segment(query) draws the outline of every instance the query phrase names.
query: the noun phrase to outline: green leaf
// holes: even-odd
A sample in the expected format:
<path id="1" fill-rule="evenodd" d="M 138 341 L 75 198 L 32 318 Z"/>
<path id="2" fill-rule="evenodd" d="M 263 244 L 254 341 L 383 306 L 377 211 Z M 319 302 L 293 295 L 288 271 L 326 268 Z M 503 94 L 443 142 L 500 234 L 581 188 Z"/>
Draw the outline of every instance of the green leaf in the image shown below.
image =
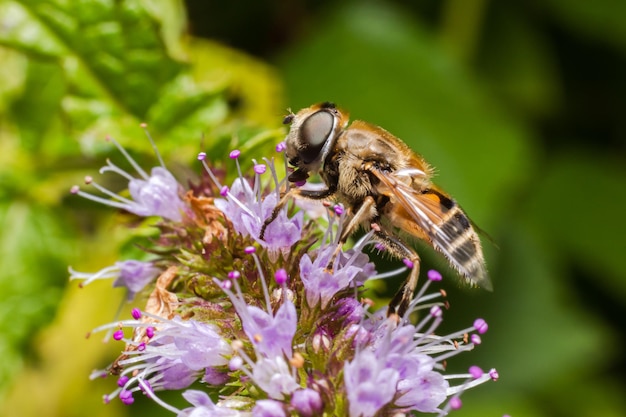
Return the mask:
<path id="1" fill-rule="evenodd" d="M 149 107 L 159 96 L 159 88 L 181 70 L 181 65 L 170 58 L 159 35 L 157 23 L 140 7 L 137 1 L 111 2 L 71 2 L 35 0 L 22 0 L 23 5 L 37 23 L 44 26 L 83 66 L 87 68 L 99 85 L 127 111 L 140 118 L 144 117 Z"/>
<path id="2" fill-rule="evenodd" d="M 544 234 L 544 238 L 556 246 L 564 255 L 568 255 L 577 260 L 577 265 L 586 267 L 586 271 L 598 277 L 594 284 L 605 288 L 607 292 L 617 295 L 622 299 L 626 299 L 626 265 L 623 261 L 624 251 L 623 236 L 626 236 L 626 224 L 621 218 L 626 211 L 626 170 L 620 160 L 613 160 L 591 153 L 572 153 L 563 155 L 551 161 L 549 167 L 542 174 L 528 200 L 527 215 Z"/>
<path id="3" fill-rule="evenodd" d="M 22 201 L 0 201 L 0 227 L 3 232 L 0 239 L 0 250 L 2 254 L 0 261 L 0 292 L 3 298 L 0 310 L 0 332 L 4 341 L 0 347 L 9 357 L 23 355 L 26 344 L 36 329 L 49 322 L 60 299 L 67 276 L 66 262 L 69 254 L 73 249 L 72 242 L 59 215 L 45 208 L 34 206 L 29 206 Z M 19 364 L 11 361 L 3 361 L 0 367 L 0 381 L 6 381 L 8 374 L 12 373 Z"/>
<path id="4" fill-rule="evenodd" d="M 599 319 L 590 315 L 580 307 L 563 276 L 555 249 L 536 226 L 527 222 L 509 224 L 509 233 L 501 248 L 501 263 L 495 266 L 500 280 L 495 292 L 484 297 L 489 299 L 488 305 L 480 304 L 483 312 L 490 325 L 490 330 L 483 338 L 486 345 L 476 352 L 480 362 L 497 368 L 503 381 L 518 387 L 531 387 L 538 391 L 548 389 L 551 385 L 564 380 L 573 380 L 592 373 L 600 367 L 607 364 L 618 349 L 608 349 L 612 335 Z"/>
<path id="5" fill-rule="evenodd" d="M 31 61 L 28 66 L 27 76 L 21 96 L 13 102 L 12 110 L 13 118 L 19 129 L 23 147 L 30 151 L 39 150 L 42 141 L 45 137 L 45 133 L 56 120 L 59 114 L 61 100 L 65 92 L 65 81 L 61 67 L 54 61 Z"/>
<path id="6" fill-rule="evenodd" d="M 496 7 L 488 25 L 484 28 L 483 43 L 479 60 L 479 70 L 482 77 L 489 82 L 489 86 L 501 96 L 504 104 L 517 110 L 520 115 L 527 118 L 545 117 L 555 113 L 562 97 L 561 93 L 558 63 L 555 57 L 555 52 L 544 34 L 536 30 L 531 20 L 520 16 L 515 7 Z"/>
<path id="7" fill-rule="evenodd" d="M 618 47 L 623 51 L 626 46 L 626 25 L 624 25 L 624 16 L 626 16 L 626 2 L 619 0 L 596 0 L 592 1 L 578 0 L 548 0 L 540 3 L 541 7 L 552 12 L 555 17 L 561 22 L 572 29 L 577 31 L 588 37 L 598 39 Z"/>

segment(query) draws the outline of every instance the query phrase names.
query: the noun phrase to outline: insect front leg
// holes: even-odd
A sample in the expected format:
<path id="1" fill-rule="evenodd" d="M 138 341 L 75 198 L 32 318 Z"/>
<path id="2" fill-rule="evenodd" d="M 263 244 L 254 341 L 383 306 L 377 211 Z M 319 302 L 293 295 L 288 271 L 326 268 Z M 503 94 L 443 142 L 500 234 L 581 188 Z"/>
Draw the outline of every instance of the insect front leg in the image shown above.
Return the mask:
<path id="1" fill-rule="evenodd" d="M 400 240 L 382 229 L 374 232 L 375 238 L 381 243 L 395 256 L 402 259 L 407 259 L 413 264 L 409 274 L 400 288 L 389 303 L 387 316 L 397 315 L 399 318 L 403 317 L 409 306 L 418 281 L 420 268 L 420 258 L 417 252 Z"/>
<path id="2" fill-rule="evenodd" d="M 335 260 L 347 240 L 363 222 L 370 220 L 376 216 L 376 202 L 372 196 L 367 196 L 363 201 L 360 207 L 350 220 L 343 228 L 340 235 L 337 246 L 328 264 L 326 269 L 332 271 Z"/>
<path id="3" fill-rule="evenodd" d="M 329 188 L 318 190 L 305 190 L 298 188 L 291 188 L 288 192 L 283 195 L 273 210 L 271 214 L 265 221 L 260 232 L 259 238 L 263 240 L 267 228 L 278 216 L 280 212 L 291 199 L 298 198 L 303 198 L 317 200 L 322 200 L 331 196 L 335 193 L 334 189 Z"/>

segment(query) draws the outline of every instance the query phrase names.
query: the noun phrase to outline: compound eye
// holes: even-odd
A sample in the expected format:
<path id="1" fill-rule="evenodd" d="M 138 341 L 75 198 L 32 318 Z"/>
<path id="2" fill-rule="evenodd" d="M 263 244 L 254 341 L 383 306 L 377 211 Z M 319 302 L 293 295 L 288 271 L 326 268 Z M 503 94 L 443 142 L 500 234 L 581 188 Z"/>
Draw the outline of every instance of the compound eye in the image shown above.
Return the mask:
<path id="1" fill-rule="evenodd" d="M 308 164 L 317 159 L 333 128 L 334 122 L 334 118 L 329 112 L 323 111 L 319 111 L 308 118 L 303 122 L 300 128 L 300 132 L 302 149 L 298 152 L 304 163 Z"/>

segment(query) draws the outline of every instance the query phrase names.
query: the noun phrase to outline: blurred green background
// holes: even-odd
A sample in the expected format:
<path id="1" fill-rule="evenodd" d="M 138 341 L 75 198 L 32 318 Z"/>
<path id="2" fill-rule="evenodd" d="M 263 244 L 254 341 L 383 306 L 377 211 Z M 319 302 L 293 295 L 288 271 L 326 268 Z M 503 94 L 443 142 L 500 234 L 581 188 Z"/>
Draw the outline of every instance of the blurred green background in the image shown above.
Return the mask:
<path id="1" fill-rule="evenodd" d="M 450 280 L 445 285 L 452 306 L 446 315 L 445 329 L 459 329 L 481 315 L 491 324 L 482 347 L 449 363 L 452 369 L 462 369 L 471 363 L 497 368 L 502 378 L 465 394 L 459 416 L 626 416 L 626 323 L 626 243 L 626 2 L 615 0 L 555 0 L 533 1 L 442 0 L 334 2 L 326 1 L 122 1 L 0 0 L 0 355 L 0 416 L 170 415 L 146 400 L 128 408 L 116 403 L 101 406 L 101 396 L 112 389 L 113 380 L 88 382 L 88 372 L 112 361 L 118 348 L 84 336 L 88 330 L 111 319 L 123 295 L 102 282 L 79 290 L 67 281 L 67 265 L 91 272 L 115 262 L 128 247 L 128 216 L 69 195 L 69 188 L 103 164 L 106 158 L 121 159 L 103 137 L 113 135 L 144 163 L 157 163 L 138 123 L 147 122 L 167 162 L 180 178 L 193 178 L 195 153 L 203 149 L 216 160 L 237 145 L 248 158 L 267 156 L 280 135 L 280 122 L 288 106 L 295 110 L 319 101 L 333 100 L 359 118 L 378 124 L 400 137 L 437 167 L 437 182 L 458 200 L 472 218 L 497 244 L 484 243 L 495 292 L 466 291 Z M 442 260 L 425 253 L 427 266 L 443 267 Z"/>

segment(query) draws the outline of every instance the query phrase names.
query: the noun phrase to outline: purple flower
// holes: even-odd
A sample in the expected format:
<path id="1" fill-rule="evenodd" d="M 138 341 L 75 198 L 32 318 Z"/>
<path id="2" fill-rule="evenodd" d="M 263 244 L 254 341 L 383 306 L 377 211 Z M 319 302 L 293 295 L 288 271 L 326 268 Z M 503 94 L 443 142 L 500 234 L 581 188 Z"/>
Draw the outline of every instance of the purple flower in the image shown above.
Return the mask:
<path id="1" fill-rule="evenodd" d="M 266 311 L 254 306 L 248 305 L 242 296 L 237 281 L 232 281 L 237 289 L 237 296 L 229 290 L 224 288 L 240 318 L 244 331 L 253 345 L 257 353 L 268 358 L 285 356 L 292 357 L 292 342 L 297 329 L 298 317 L 295 306 L 289 297 L 282 297 L 282 302 L 277 311 L 273 314 L 266 281 L 260 267 L 260 262 L 255 253 L 251 253 L 259 270 L 260 281 L 265 295 Z"/>
<path id="2" fill-rule="evenodd" d="M 313 261 L 308 254 L 303 255 L 300 262 L 300 268 L 301 278 L 305 288 L 306 298 L 307 302 L 310 307 L 314 307 L 320 302 L 322 309 L 326 308 L 330 300 L 340 291 L 348 287 L 353 281 L 358 274 L 362 272 L 362 269 L 347 262 L 342 265 L 336 262 L 332 272 L 326 269 L 336 249 L 333 245 L 328 245 L 318 251 L 317 257 Z"/>
<path id="3" fill-rule="evenodd" d="M 113 287 L 124 287 L 128 289 L 128 299 L 131 300 L 139 292 L 155 279 L 162 271 L 149 262 L 144 262 L 133 260 L 127 260 L 129 261 L 118 262 L 115 264 L 120 270 L 119 275 L 113 284 Z"/>
<path id="4" fill-rule="evenodd" d="M 255 417 L 287 417 L 287 415 L 282 404 L 280 402 L 271 400 L 258 400 L 252 412 Z"/>
<path id="5" fill-rule="evenodd" d="M 252 378 L 256 385 L 258 385 L 271 399 L 282 400 L 296 390 L 300 388 L 300 386 L 295 379 L 291 368 L 282 356 L 278 356 L 273 358 L 263 358 L 259 360 L 253 365 Z"/>
<path id="6" fill-rule="evenodd" d="M 246 416 L 250 414 L 244 413 L 235 410 L 219 406 L 214 404 L 210 397 L 205 392 L 197 390 L 187 390 L 182 395 L 193 407 L 186 408 L 178 413 L 176 417 L 231 417 Z"/>
<path id="7" fill-rule="evenodd" d="M 129 182 L 129 191 L 134 201 L 126 206 L 126 210 L 141 216 L 159 216 L 174 221 L 181 221 L 186 206 L 179 196 L 179 184 L 171 173 L 166 169 L 162 167 L 154 167 L 149 177 L 142 179 L 133 178 Z"/>
<path id="8" fill-rule="evenodd" d="M 349 417 L 374 417 L 380 409 L 390 403 L 396 393 L 399 374 L 397 370 L 385 367 L 385 363 L 378 359 L 374 353 L 368 350 L 362 350 L 356 353 L 353 360 L 345 364 L 344 369 L 344 381 L 349 407 Z"/>
<path id="9" fill-rule="evenodd" d="M 228 361 L 227 357 L 232 354 L 232 350 L 229 344 L 220 336 L 218 328 L 213 325 L 204 323 L 191 319 L 185 321 L 176 316 L 172 321 L 177 324 L 167 329 L 161 329 L 154 338 L 155 342 L 162 340 L 171 340 L 180 353 L 180 358 L 183 363 L 190 368 L 196 370 L 226 365 Z"/>
<path id="10" fill-rule="evenodd" d="M 276 219 L 267 226 L 263 239 L 260 239 L 260 233 L 265 221 L 273 212 L 278 202 L 279 197 L 278 192 L 273 192 L 263 197 L 260 191 L 262 187 L 261 176 L 269 168 L 274 177 L 277 188 L 276 172 L 272 161 L 266 160 L 268 166 L 255 163 L 254 171 L 255 175 L 253 186 L 242 176 L 237 160 L 237 165 L 240 175 L 233 183 L 231 188 L 221 186 L 204 161 L 204 167 L 218 187 L 223 190 L 222 195 L 227 199 L 217 199 L 215 203 L 216 207 L 221 210 L 232 223 L 236 231 L 244 236 L 251 236 L 258 244 L 267 249 L 274 260 L 279 253 L 287 256 L 292 245 L 300 239 L 303 225 L 303 213 L 299 212 L 290 219 L 287 215 L 286 208 L 280 211 Z M 237 153 L 234 159 L 238 159 L 239 153 Z"/>
<path id="11" fill-rule="evenodd" d="M 117 328 L 121 325 L 140 330 L 132 340 L 125 340 L 128 346 L 122 358 L 117 362 L 117 366 L 122 367 L 122 375 L 133 374 L 124 383 L 121 390 L 115 391 L 110 397 L 122 391 L 135 391 L 147 383 L 152 391 L 178 389 L 186 388 L 202 376 L 207 374 L 207 369 L 224 366 L 228 363 L 228 357 L 232 355 L 232 348 L 221 336 L 216 326 L 191 319 L 182 320 L 179 316 L 169 320 L 144 312 L 140 318 L 101 326 L 93 331 L 99 331 L 111 328 Z M 133 310 L 133 316 L 137 317 L 137 311 Z"/>
<path id="12" fill-rule="evenodd" d="M 255 348 L 259 353 L 268 357 L 278 356 L 283 354 L 290 358 L 292 351 L 292 343 L 293 337 L 296 331 L 297 321 L 297 315 L 295 307 L 291 301 L 286 299 L 274 315 L 253 306 L 246 306 L 244 311 L 239 312 L 246 335 L 253 341 Z"/>
<path id="13" fill-rule="evenodd" d="M 434 361 L 427 355 L 414 354 L 406 357 L 395 356 L 387 361 L 387 365 L 399 371 L 400 376 L 397 389 L 401 396 L 393 403 L 397 406 L 404 407 L 422 412 L 432 413 L 437 411 L 439 406 L 443 403 L 447 396 L 448 383 L 440 373 L 433 370 Z"/>
<path id="14" fill-rule="evenodd" d="M 157 268 L 150 262 L 145 262 L 132 260 L 118 262 L 95 273 L 84 273 L 76 271 L 70 267 L 69 271 L 71 275 L 69 280 L 80 279 L 84 280 L 80 286 L 84 286 L 98 279 L 115 279 L 112 287 L 125 287 L 128 291 L 127 298 L 129 301 L 134 299 L 135 295 L 142 290 L 149 284 L 161 273 L 161 269 Z"/>
<path id="15" fill-rule="evenodd" d="M 149 365 L 144 368 L 148 373 L 155 373 L 154 378 L 147 378 L 148 381 L 152 380 L 155 381 L 158 377 L 158 383 L 153 383 L 153 388 L 157 387 L 164 390 L 176 390 L 186 388 L 195 382 L 199 377 L 199 372 L 189 367 L 183 363 L 181 359 L 171 359 L 164 357 L 160 357 L 154 361 L 154 359 L 148 360 Z"/>
<path id="16" fill-rule="evenodd" d="M 127 346 L 110 368 L 93 372 L 92 379 L 116 373 L 118 383 L 106 400 L 117 397 L 126 404 L 134 403 L 135 393 L 145 395 L 179 417 L 246 416 L 272 417 L 334 415 L 370 417 L 433 413 L 440 417 L 461 406 L 460 393 L 499 375 L 493 369 L 485 373 L 477 365 L 460 374 L 444 373 L 445 361 L 482 343 L 488 324 L 479 318 L 470 327 L 445 335 L 437 335 L 446 303 L 442 292 L 428 292 L 428 288 L 443 277 L 431 270 L 403 317 L 388 317 L 387 307 L 373 311 L 374 301 L 362 298 L 364 281 L 396 275 L 415 265 L 408 261 L 401 270 L 378 274 L 362 248 L 372 243 L 373 228 L 345 253 L 338 239 L 352 211 L 340 205 L 323 204 L 328 221 L 307 215 L 307 227 L 303 227 L 304 210 L 289 218 L 286 204 L 260 237 L 261 229 L 291 183 L 278 181 L 273 160 L 261 165 L 253 160 L 253 181 L 243 176 L 238 161 L 241 153 L 235 150 L 228 155 L 235 161 L 239 175 L 230 188 L 222 185 L 205 163 L 207 173 L 222 198 L 213 195 L 212 187 L 203 182 L 194 188 L 187 207 L 180 199 L 180 186 L 162 164 L 149 176 L 128 157 L 140 177 L 135 179 L 110 163 L 103 171 L 115 171 L 129 180 L 130 201 L 99 188 L 116 201 L 107 203 L 144 215 L 160 214 L 159 235 L 149 253 L 158 253 L 158 269 L 150 262 L 124 261 L 91 275 L 70 270 L 73 279 L 85 279 L 83 285 L 100 278 L 115 278 L 114 285 L 126 287 L 131 297 L 150 286 L 151 290 L 146 313 L 134 308 L 129 320 L 117 321 L 94 330 L 106 330 Z M 203 391 L 187 390 L 182 395 L 192 406 L 180 410 L 157 397 L 161 390 L 183 390 L 200 380 Z M 261 177 L 273 176 L 271 191 Z M 203 164 L 207 154 L 198 155 Z M 314 225 L 319 220 L 325 231 Z"/>
<path id="17" fill-rule="evenodd" d="M 119 143 L 112 138 L 109 138 L 126 158 L 141 178 L 136 178 L 107 160 L 107 165 L 100 169 L 100 173 L 110 171 L 118 174 L 128 180 L 128 187 L 132 200 L 114 193 L 98 184 L 90 177 L 86 177 L 85 181 L 113 199 L 108 199 L 81 191 L 78 186 L 72 187 L 71 192 L 80 196 L 106 205 L 125 210 L 140 216 L 159 216 L 172 221 L 181 222 L 184 212 L 189 212 L 187 206 L 182 200 L 180 196 L 181 187 L 173 176 L 164 166 L 154 167 L 149 175 L 141 168 Z"/>
<path id="18" fill-rule="evenodd" d="M 320 415 L 323 409 L 323 403 L 320 394 L 316 391 L 309 388 L 296 390 L 293 394 L 290 402 L 292 406 L 297 412 L 300 417 L 311 417 Z"/>

